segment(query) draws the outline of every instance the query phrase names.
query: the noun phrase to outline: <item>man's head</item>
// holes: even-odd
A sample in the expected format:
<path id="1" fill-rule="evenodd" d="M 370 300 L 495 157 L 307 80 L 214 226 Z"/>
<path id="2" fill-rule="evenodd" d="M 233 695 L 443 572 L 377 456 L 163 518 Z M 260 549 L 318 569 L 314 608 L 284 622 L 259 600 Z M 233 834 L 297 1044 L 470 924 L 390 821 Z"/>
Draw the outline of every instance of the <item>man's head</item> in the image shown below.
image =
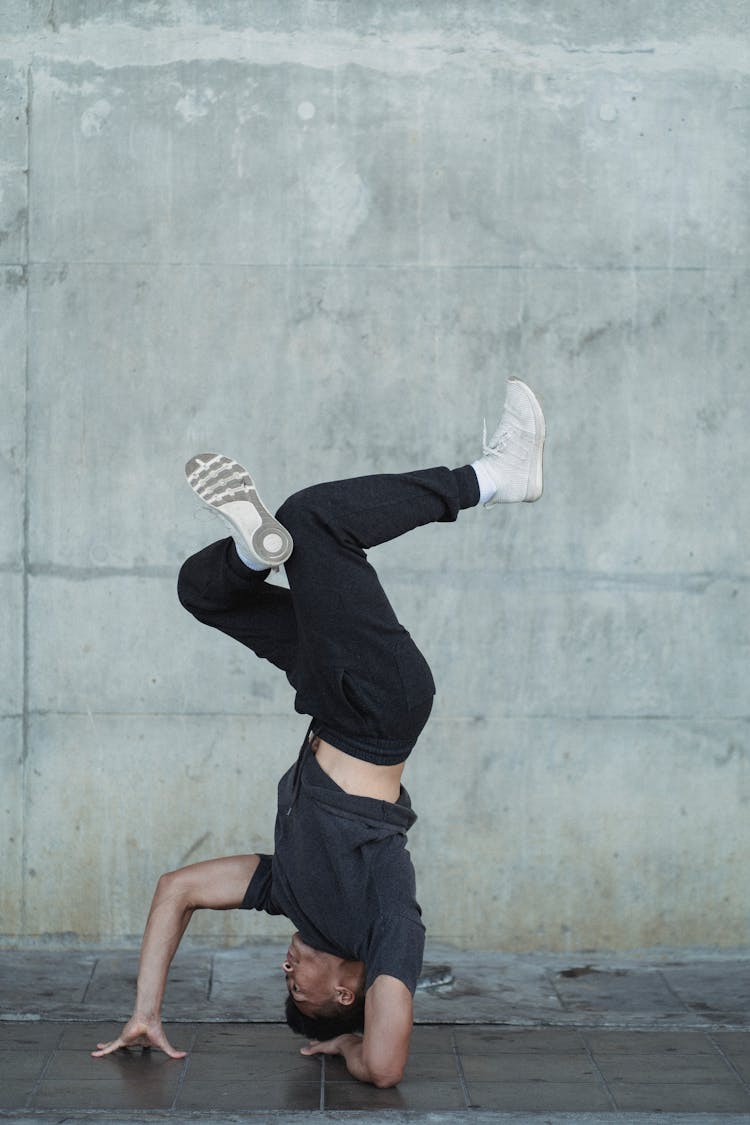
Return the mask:
<path id="1" fill-rule="evenodd" d="M 364 966 L 362 962 L 348 960 L 317 950 L 303 942 L 298 932 L 292 938 L 282 967 L 285 974 L 288 994 L 286 1006 L 287 1022 L 292 1029 L 311 1038 L 327 1039 L 346 1032 L 361 1030 L 364 1024 Z"/>

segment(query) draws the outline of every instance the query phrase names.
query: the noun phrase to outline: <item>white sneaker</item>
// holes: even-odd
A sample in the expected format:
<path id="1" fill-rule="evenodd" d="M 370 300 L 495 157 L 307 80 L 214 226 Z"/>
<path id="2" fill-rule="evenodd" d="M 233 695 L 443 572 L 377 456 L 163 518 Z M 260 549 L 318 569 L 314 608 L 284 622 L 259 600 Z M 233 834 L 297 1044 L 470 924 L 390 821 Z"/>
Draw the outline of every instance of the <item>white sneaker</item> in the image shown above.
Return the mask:
<path id="1" fill-rule="evenodd" d="M 277 567 L 289 558 L 293 549 L 292 537 L 267 509 L 259 497 L 252 478 L 242 466 L 228 456 L 212 453 L 201 453 L 186 462 L 185 471 L 189 485 L 204 503 L 218 512 L 228 524 L 239 547 L 253 560 L 264 567 Z"/>
<path id="2" fill-rule="evenodd" d="M 499 503 L 532 502 L 541 498 L 543 487 L 543 449 L 545 437 L 545 422 L 540 404 L 531 389 L 519 379 L 513 378 L 508 380 L 503 414 L 500 422 L 488 444 L 485 423 L 483 437 L 483 455 L 481 461 L 496 484 L 496 494 L 483 505 L 488 508 Z"/>

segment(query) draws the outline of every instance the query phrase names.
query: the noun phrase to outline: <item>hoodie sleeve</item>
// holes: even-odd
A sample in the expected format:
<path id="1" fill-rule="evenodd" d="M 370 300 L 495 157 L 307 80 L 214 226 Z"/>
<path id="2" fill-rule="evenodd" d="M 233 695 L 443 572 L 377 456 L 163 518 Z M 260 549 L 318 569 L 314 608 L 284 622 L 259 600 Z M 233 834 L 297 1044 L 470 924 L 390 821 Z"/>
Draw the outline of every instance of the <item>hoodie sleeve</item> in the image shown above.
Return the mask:
<path id="1" fill-rule="evenodd" d="M 372 928 L 365 957 L 366 973 L 366 989 L 372 985 L 379 975 L 390 975 L 403 982 L 413 995 L 422 967 L 425 936 L 424 925 L 415 917 L 396 913 L 387 915 L 379 915 Z"/>
<path id="2" fill-rule="evenodd" d="M 244 896 L 240 909 L 262 911 L 272 915 L 278 915 L 283 913 L 273 902 L 272 856 L 267 854 L 259 854 L 259 863 Z"/>

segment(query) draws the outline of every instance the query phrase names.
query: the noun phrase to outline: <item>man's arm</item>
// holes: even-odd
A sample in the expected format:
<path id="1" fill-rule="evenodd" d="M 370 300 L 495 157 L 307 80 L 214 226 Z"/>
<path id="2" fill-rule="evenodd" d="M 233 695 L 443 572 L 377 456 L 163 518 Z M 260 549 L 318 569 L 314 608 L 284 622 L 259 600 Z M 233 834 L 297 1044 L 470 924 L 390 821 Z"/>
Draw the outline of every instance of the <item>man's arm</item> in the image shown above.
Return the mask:
<path id="1" fill-rule="evenodd" d="M 243 855 L 200 862 L 161 876 L 158 882 L 147 921 L 141 948 L 134 1012 L 118 1037 L 111 1042 L 99 1044 L 92 1056 L 101 1057 L 121 1048 L 138 1045 L 157 1047 L 173 1058 L 183 1058 L 186 1052 L 173 1049 L 161 1026 L 161 1006 L 169 967 L 194 911 L 203 908 L 223 910 L 240 907 L 259 860 L 258 855 Z"/>
<path id="2" fill-rule="evenodd" d="M 365 1002 L 365 1030 L 363 1038 L 357 1035 L 343 1035 L 328 1041 L 313 1041 L 301 1050 L 303 1054 L 338 1054 L 344 1057 L 349 1071 L 356 1079 L 382 1087 L 396 1086 L 402 1078 L 408 1056 L 413 1020 L 413 1002 L 411 993 L 404 983 L 392 976 L 380 975 L 367 992 Z"/>

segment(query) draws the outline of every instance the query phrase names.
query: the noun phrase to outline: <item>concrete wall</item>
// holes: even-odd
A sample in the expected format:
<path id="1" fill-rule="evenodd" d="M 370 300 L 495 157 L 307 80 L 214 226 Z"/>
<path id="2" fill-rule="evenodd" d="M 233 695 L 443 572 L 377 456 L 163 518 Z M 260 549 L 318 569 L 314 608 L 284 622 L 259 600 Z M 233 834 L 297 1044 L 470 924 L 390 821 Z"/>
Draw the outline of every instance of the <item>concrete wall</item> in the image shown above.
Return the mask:
<path id="1" fill-rule="evenodd" d="M 157 874 L 184 861 L 270 846 L 276 778 L 293 758 L 305 728 L 284 677 L 183 613 L 173 592 L 181 557 L 224 532 L 183 484 L 182 465 L 191 453 L 215 446 L 249 462 L 271 504 L 315 479 L 473 459 L 484 413 L 495 424 L 507 374 L 525 375 L 542 392 L 549 421 L 546 494 L 540 505 L 467 513 L 458 526 L 432 526 L 372 554 L 395 606 L 432 662 L 439 692 L 433 719 L 405 775 L 420 817 L 411 841 L 430 933 L 469 946 L 516 949 L 743 943 L 749 936 L 747 437 L 750 60 L 743 2 L 572 5 L 559 0 L 404 3 L 7 0 L 0 7 L 2 410 L 0 414 L 2 647 L 2 928 L 7 940 L 117 940 L 140 931 Z M 196 920 L 194 932 L 230 941 L 289 932 L 285 921 L 235 914 Z"/>

